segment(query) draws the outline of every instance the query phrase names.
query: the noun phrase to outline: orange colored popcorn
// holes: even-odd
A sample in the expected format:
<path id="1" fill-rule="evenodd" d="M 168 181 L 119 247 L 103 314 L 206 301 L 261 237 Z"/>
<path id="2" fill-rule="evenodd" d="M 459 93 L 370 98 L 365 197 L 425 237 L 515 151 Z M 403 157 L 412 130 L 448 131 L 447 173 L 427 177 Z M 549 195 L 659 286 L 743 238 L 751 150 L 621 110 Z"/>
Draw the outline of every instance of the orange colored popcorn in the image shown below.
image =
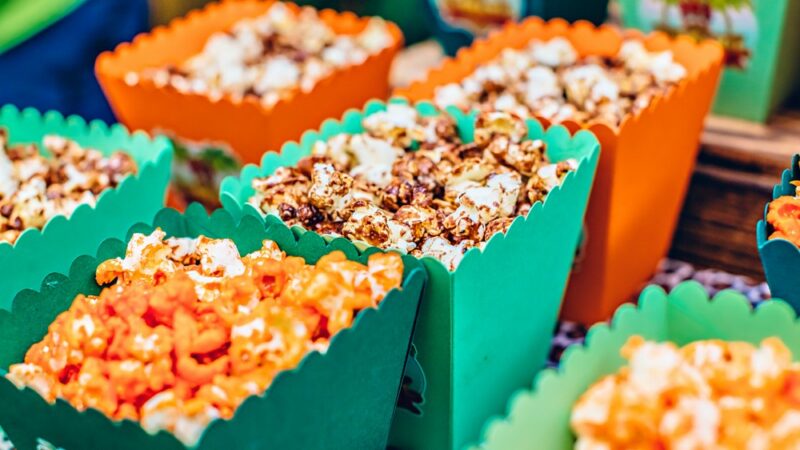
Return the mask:
<path id="1" fill-rule="evenodd" d="M 70 308 L 55 319 L 43 340 L 29 348 L 23 363 L 11 366 L 8 377 L 17 384 L 30 386 L 49 401 L 62 397 L 78 409 L 95 408 L 114 419 L 138 420 L 146 431 L 169 430 L 188 446 L 196 442 L 211 419 L 232 417 L 234 410 L 248 397 L 265 392 L 278 372 L 295 367 L 310 350 L 325 352 L 333 335 L 350 325 L 359 310 L 377 306 L 390 289 L 400 287 L 404 268 L 399 254 L 371 254 L 367 265 L 347 260 L 339 250 L 321 257 L 315 265 L 307 265 L 302 258 L 287 256 L 271 241 L 264 241 L 262 248 L 241 258 L 232 240 L 203 238 L 166 238 L 160 229 L 149 235 L 134 234 L 124 257 L 103 262 L 95 271 L 99 284 L 115 283 L 96 296 L 78 296 Z"/>
<path id="2" fill-rule="evenodd" d="M 800 246 L 800 187 L 797 188 L 798 192 L 793 196 L 788 195 L 779 197 L 771 202 L 768 207 L 767 220 L 774 231 L 768 239 L 782 238 L 790 241 L 796 245 Z M 792 182 L 797 186 L 798 182 Z"/>
<path id="3" fill-rule="evenodd" d="M 790 350 L 777 338 L 767 338 L 757 347 L 745 342 L 728 342 L 717 340 L 697 341 L 680 348 L 671 343 L 648 342 L 639 336 L 632 336 L 622 350 L 622 356 L 629 360 L 628 366 L 596 383 L 579 399 L 572 412 L 571 425 L 577 436 L 576 448 L 581 450 L 604 449 L 682 449 L 705 450 L 730 449 L 800 449 L 800 364 L 793 362 Z"/>

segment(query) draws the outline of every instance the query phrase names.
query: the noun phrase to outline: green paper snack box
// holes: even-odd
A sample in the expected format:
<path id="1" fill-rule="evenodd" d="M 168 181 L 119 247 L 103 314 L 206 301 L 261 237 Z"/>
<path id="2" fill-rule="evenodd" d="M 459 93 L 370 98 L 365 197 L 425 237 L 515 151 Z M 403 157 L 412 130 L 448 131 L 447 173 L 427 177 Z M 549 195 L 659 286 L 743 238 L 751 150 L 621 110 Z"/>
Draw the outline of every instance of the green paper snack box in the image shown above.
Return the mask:
<path id="1" fill-rule="evenodd" d="M 790 241 L 782 238 L 768 239 L 774 230 L 767 221 L 768 203 L 765 207 L 764 218 L 758 222 L 756 231 L 758 249 L 768 284 L 772 295 L 785 300 L 800 314 L 800 269 L 800 249 Z M 781 183 L 774 185 L 772 200 L 776 199 L 782 196 L 796 196 L 796 187 L 791 183 L 800 179 L 800 155 L 795 155 L 792 159 L 792 167 L 783 172 Z"/>
<path id="2" fill-rule="evenodd" d="M 677 286 L 668 296 L 660 287 L 651 286 L 642 293 L 638 306 L 624 305 L 616 312 L 610 325 L 602 324 L 591 327 L 584 346 L 575 345 L 565 352 L 558 370 L 547 369 L 537 376 L 532 390 L 522 390 L 511 396 L 506 417 L 489 420 L 482 430 L 480 444 L 472 448 L 486 450 L 515 450 L 530 449 L 571 450 L 576 440 L 570 428 L 570 417 L 573 407 L 581 395 L 604 376 L 617 372 L 626 362 L 620 355 L 621 348 L 631 336 L 639 335 L 648 340 L 660 342 L 668 341 L 680 346 L 699 340 L 718 339 L 726 341 L 744 341 L 756 345 L 767 337 L 778 337 L 791 350 L 794 360 L 800 359 L 800 324 L 791 308 L 783 301 L 770 301 L 761 305 L 754 311 L 744 296 L 734 291 L 723 291 L 710 300 L 702 286 L 695 282 L 686 282 Z"/>
<path id="3" fill-rule="evenodd" d="M 451 271 L 437 259 L 427 256 L 421 259 L 429 274 L 429 281 L 422 302 L 414 344 L 415 355 L 406 371 L 405 392 L 395 417 L 390 445 L 399 448 L 457 448 L 477 438 L 477 431 L 486 418 L 503 410 L 506 399 L 513 391 L 525 385 L 545 363 L 579 237 L 588 198 L 599 156 L 599 146 L 595 137 L 586 131 L 572 135 L 562 126 L 552 126 L 545 132 L 539 121 L 527 120 L 528 140 L 542 139 L 546 144 L 547 154 L 552 161 L 578 160 L 578 168 L 569 173 L 559 187 L 554 188 L 543 202 L 535 202 L 527 216 L 517 217 L 505 235 L 498 233 L 491 238 L 483 250 L 469 249 L 455 270 Z M 342 133 L 350 134 L 363 132 L 362 120 L 369 115 L 386 110 L 386 104 L 371 101 L 363 111 L 350 111 L 339 121 L 327 120 L 319 131 L 307 132 L 299 143 L 287 143 L 279 153 L 269 152 L 264 155 L 261 166 L 246 166 L 238 179 L 229 178 L 223 181 L 221 199 L 223 206 L 237 217 L 250 215 L 260 217 L 261 213 L 247 201 L 254 191 L 251 185 L 254 178 L 272 174 L 278 167 L 294 165 L 310 152 L 314 143 Z M 453 109 L 446 112 L 454 118 L 462 139 L 472 143 L 474 117 Z M 416 111 L 423 117 L 444 114 L 428 103 L 416 104 Z M 297 235 L 313 234 L 295 226 Z M 269 223 L 281 220 L 269 214 L 265 220 Z M 408 104 L 406 100 L 396 99 L 392 103 Z"/>
<path id="4" fill-rule="evenodd" d="M 278 373 L 265 392 L 251 396 L 235 409 L 233 418 L 212 420 L 192 449 L 245 448 L 251 449 L 372 448 L 385 447 L 426 276 L 421 263 L 405 255 L 402 287 L 388 292 L 377 308 L 367 308 L 360 311 L 349 328 L 343 329 L 333 336 L 326 352 L 309 352 L 296 367 Z M 20 389 L 3 376 L 0 380 L 0 402 L 13 406 L 0 409 L 0 424 L 19 450 L 33 449 L 42 441 L 59 448 L 134 449 L 180 450 L 187 447 L 166 430 L 151 435 L 137 422 L 128 420 L 114 421 L 92 407 L 81 412 L 62 399 L 50 404 L 31 388 Z M 74 261 L 67 275 L 53 274 L 46 276 L 38 291 L 24 290 L 16 296 L 13 311 L 0 311 L 0 369 L 21 361 L 32 344 L 41 340 L 53 320 L 70 306 L 77 294 L 97 294 L 102 289 L 95 283 L 95 270 L 100 262 L 125 255 L 126 243 L 112 238 L 102 243 L 94 256 L 81 256 Z M 263 239 L 273 240 L 287 255 L 304 257 L 307 264 L 315 264 L 321 256 L 340 249 L 351 260 L 366 263 L 368 254 L 360 254 L 352 244 L 341 239 L 328 242 L 312 234 L 297 237 L 285 226 L 277 223 L 266 226 L 262 220 L 251 217 L 236 221 L 226 211 L 218 210 L 209 216 L 199 204 L 192 204 L 183 215 L 169 208 L 158 213 L 152 225 L 137 224 L 127 233 L 150 233 L 158 226 L 169 236 L 223 238 L 231 239 L 242 255 L 261 249 Z"/>
<path id="5" fill-rule="evenodd" d="M 80 205 L 69 218 L 57 216 L 47 222 L 43 229 L 29 229 L 23 232 L 14 244 L 0 242 L 0 310 L 10 310 L 13 296 L 22 289 L 38 287 L 42 279 L 49 273 L 67 271 L 75 257 L 94 252 L 100 243 L 109 238 L 123 238 L 131 224 L 141 221 L 151 221 L 156 213 L 163 207 L 173 153 L 171 145 L 166 139 L 160 137 L 153 139 L 140 132 L 131 134 L 121 125 L 108 126 L 100 122 L 87 123 L 77 116 L 65 117 L 53 111 L 43 114 L 31 109 L 21 111 L 11 106 L 5 106 L 0 111 L 0 127 L 8 129 L 10 143 L 41 143 L 45 135 L 58 135 L 75 141 L 80 145 L 96 149 L 106 155 L 122 149 L 135 160 L 138 169 L 136 174 L 128 176 L 115 189 L 108 189 L 99 195 L 95 206 Z"/>
<path id="6" fill-rule="evenodd" d="M 800 73 L 800 30 L 794 23 L 800 15 L 800 0 L 745 0 L 725 2 L 702 0 L 620 0 L 624 26 L 639 28 L 647 31 L 658 29 L 672 34 L 685 33 L 701 38 L 717 38 L 726 49 L 726 66 L 713 109 L 713 113 L 765 123 L 771 113 L 799 84 L 795 81 Z"/>

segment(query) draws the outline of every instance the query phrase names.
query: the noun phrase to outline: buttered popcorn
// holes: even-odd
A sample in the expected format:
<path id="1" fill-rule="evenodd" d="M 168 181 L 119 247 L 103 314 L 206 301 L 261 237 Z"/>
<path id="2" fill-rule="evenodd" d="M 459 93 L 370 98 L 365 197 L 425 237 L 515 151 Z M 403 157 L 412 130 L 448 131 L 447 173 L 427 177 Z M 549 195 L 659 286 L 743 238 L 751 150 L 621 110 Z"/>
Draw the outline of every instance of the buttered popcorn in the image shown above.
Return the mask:
<path id="1" fill-rule="evenodd" d="M 758 347 L 742 342 L 726 342 L 717 340 L 697 341 L 680 348 L 671 343 L 650 342 L 634 335 L 622 349 L 622 355 L 629 360 L 628 366 L 596 383 L 579 399 L 572 412 L 571 425 L 577 436 L 576 449 L 586 450 L 629 449 L 680 449 L 709 450 L 728 449 L 775 450 L 800 448 L 800 364 L 793 362 L 790 350 L 777 338 L 766 338 Z"/>
<path id="2" fill-rule="evenodd" d="M 517 216 L 526 215 L 534 202 L 544 200 L 546 194 L 559 185 L 567 173 L 578 166 L 574 159 L 551 164 L 547 157 L 543 140 L 526 140 L 528 131 L 524 120 L 510 113 L 488 112 L 477 115 L 473 143 L 463 143 L 454 122 L 448 115 L 422 117 L 411 106 L 391 103 L 386 110 L 367 116 L 363 121 L 364 133 L 340 134 L 315 144 L 311 155 L 300 160 L 296 167 L 280 167 L 270 177 L 253 179 L 254 194 L 248 201 L 263 213 L 276 215 L 291 225 L 297 225 L 320 233 L 337 235 L 383 248 L 394 248 L 419 256 L 432 256 L 454 271 L 468 249 L 482 246 L 496 233 L 506 231 Z"/>
<path id="3" fill-rule="evenodd" d="M 800 247 L 800 182 L 793 181 L 796 190 L 795 195 L 784 195 L 777 198 L 768 204 L 767 220 L 773 231 L 768 239 L 785 239 Z"/>
<path id="4" fill-rule="evenodd" d="M 377 18 L 370 19 L 363 31 L 354 35 L 338 34 L 326 24 L 313 8 L 302 8 L 297 14 L 281 2 L 276 2 L 260 17 L 239 20 L 229 31 L 214 33 L 207 41 L 201 52 L 176 66 L 148 69 L 140 73 L 131 72 L 126 75 L 127 84 L 136 84 L 141 77 L 152 79 L 157 86 L 171 86 L 181 92 L 206 95 L 216 100 L 227 94 L 237 101 L 248 95 L 258 98 L 263 105 L 269 107 L 298 90 L 310 92 L 318 81 L 340 68 L 363 63 L 370 56 L 392 45 L 393 39 L 385 22 Z"/>
<path id="5" fill-rule="evenodd" d="M 536 115 L 554 122 L 573 120 L 581 124 L 601 122 L 616 126 L 628 115 L 646 108 L 655 97 L 662 94 L 686 77 L 686 69 L 674 60 L 671 51 L 649 52 L 639 40 L 628 40 L 623 43 L 617 55 L 611 59 L 592 56 L 580 57 L 569 41 L 559 36 L 546 42 L 534 41 L 526 48 L 520 50 L 506 49 L 494 60 L 477 68 L 473 73 L 458 83 L 448 84 L 435 89 L 435 103 L 440 107 L 455 106 L 465 110 L 475 108 L 513 112 L 521 116 Z"/>
<path id="6" fill-rule="evenodd" d="M 99 195 L 106 189 L 115 187 L 129 174 L 136 173 L 137 168 L 133 159 L 122 151 L 115 152 L 107 157 L 96 150 L 83 148 L 75 142 L 60 136 L 52 135 L 44 137 L 43 146 L 49 156 L 42 155 L 35 144 L 9 144 L 7 130 L 0 128 L 0 242 L 14 243 L 26 228 L 42 228 L 48 220 L 58 215 L 70 216 L 80 204 L 94 205 Z"/>
<path id="7" fill-rule="evenodd" d="M 390 289 L 400 287 L 404 267 L 400 256 L 392 253 L 370 255 L 367 265 L 347 260 L 338 250 L 320 258 L 315 265 L 307 265 L 302 258 L 287 256 L 271 241 L 264 241 L 262 248 L 242 257 L 231 239 L 166 238 L 160 229 L 148 235 L 134 234 L 124 257 L 105 261 L 97 268 L 96 277 L 100 284 L 115 283 L 96 296 L 78 296 L 70 308 L 54 320 L 43 340 L 29 348 L 23 363 L 10 366 L 7 377 L 17 384 L 31 387 L 47 400 L 64 399 L 80 410 L 94 407 L 111 418 L 138 420 L 146 431 L 169 430 L 188 446 L 196 443 L 208 423 L 217 418 L 229 418 L 247 397 L 264 393 L 279 372 L 294 368 L 312 350 L 325 352 L 333 335 L 350 326 L 359 310 L 378 306 Z"/>

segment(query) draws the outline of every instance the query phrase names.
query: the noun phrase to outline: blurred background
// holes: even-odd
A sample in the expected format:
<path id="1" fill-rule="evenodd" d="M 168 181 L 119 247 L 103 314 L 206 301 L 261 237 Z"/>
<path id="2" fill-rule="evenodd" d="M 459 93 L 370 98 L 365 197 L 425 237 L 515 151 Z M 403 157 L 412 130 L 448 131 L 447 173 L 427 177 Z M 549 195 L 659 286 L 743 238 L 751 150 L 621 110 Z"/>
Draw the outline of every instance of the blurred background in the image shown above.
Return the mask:
<path id="1" fill-rule="evenodd" d="M 532 14 L 546 18 L 587 19 L 595 23 L 609 22 L 648 31 L 656 29 L 669 33 L 687 33 L 699 38 L 716 38 L 725 45 L 729 58 L 712 116 L 707 119 L 698 161 L 670 255 L 684 261 L 763 279 L 754 238 L 756 220 L 778 177 L 800 145 L 800 75 L 800 28 L 790 25 L 800 14 L 800 0 L 611 0 L 539 0 L 299 0 L 301 4 L 380 16 L 397 23 L 403 30 L 408 48 L 401 52 L 394 64 L 392 83 L 395 87 L 422 77 L 445 56 L 470 43 L 474 33 L 481 34 L 503 22 Z M 0 0 L 0 103 L 49 110 L 112 122 L 116 121 L 94 77 L 94 62 L 98 54 L 204 4 L 208 0 Z M 237 172 L 239 163 L 221 149 L 188 142 L 178 142 L 176 183 L 187 201 L 198 200 L 214 208 L 217 197 L 216 187 L 222 177 Z"/>
<path id="2" fill-rule="evenodd" d="M 113 122 L 114 118 L 94 77 L 94 61 L 100 52 L 112 49 L 121 42 L 130 41 L 135 35 L 167 22 L 205 4 L 207 0 L 2 0 L 0 4 L 0 104 L 10 103 L 22 107 L 34 107 L 41 110 L 56 110 L 66 114 L 77 114 L 86 118 Z M 403 27 L 407 42 L 417 42 L 429 36 L 429 31 L 417 8 L 409 8 L 406 0 L 369 1 L 347 0 L 317 0 L 298 3 L 344 10 L 352 10 L 362 15 L 381 15 L 397 22 Z"/>

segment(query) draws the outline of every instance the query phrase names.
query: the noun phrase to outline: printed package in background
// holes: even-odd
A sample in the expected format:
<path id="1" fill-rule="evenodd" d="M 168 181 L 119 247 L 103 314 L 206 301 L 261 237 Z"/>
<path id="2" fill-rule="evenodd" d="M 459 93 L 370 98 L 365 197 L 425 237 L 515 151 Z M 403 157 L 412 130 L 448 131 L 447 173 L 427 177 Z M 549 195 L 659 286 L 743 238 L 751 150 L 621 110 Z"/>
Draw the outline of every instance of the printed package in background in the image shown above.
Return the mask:
<path id="1" fill-rule="evenodd" d="M 599 155 L 597 139 L 588 132 L 579 132 L 572 136 L 565 127 L 552 126 L 546 132 L 538 121 L 528 120 L 528 139 L 544 139 L 549 157 L 553 162 L 573 158 L 579 161 L 578 168 L 568 174 L 562 184 L 549 193 L 544 202 L 535 203 L 526 217 L 517 217 L 505 235 L 499 233 L 489 240 L 484 250 L 470 249 L 454 272 L 450 271 L 438 260 L 427 256 L 421 259 L 429 274 L 414 340 L 414 358 L 409 361 L 403 395 L 394 420 L 390 446 L 403 449 L 455 449 L 476 438 L 481 424 L 491 415 L 501 413 L 511 392 L 529 383 L 533 375 L 545 364 L 578 240 L 585 210 Z M 342 133 L 361 133 L 363 117 L 387 109 L 382 102 L 369 102 L 363 111 L 350 111 L 339 121 L 327 120 L 319 130 L 305 133 L 299 143 L 291 142 L 283 146 L 280 153 L 266 152 L 260 166 L 247 165 L 238 179 L 230 178 L 223 181 L 221 199 L 223 207 L 237 216 L 262 216 L 248 201 L 254 191 L 251 185 L 253 178 L 270 175 L 278 167 L 295 165 L 302 157 L 310 154 L 314 142 Z M 464 141 L 472 141 L 474 117 L 449 108 Z M 424 116 L 443 114 L 430 103 L 423 102 L 416 105 L 417 112 Z M 296 235 L 313 234 L 295 226 Z M 281 221 L 277 216 L 268 215 L 266 222 Z M 405 99 L 392 101 L 407 104 Z"/>
<path id="2" fill-rule="evenodd" d="M 8 130 L 10 143 L 36 143 L 43 150 L 42 140 L 45 136 L 53 134 L 72 139 L 82 146 L 96 149 L 106 155 L 121 150 L 129 154 L 137 164 L 137 173 L 126 178 L 115 189 L 108 189 L 100 194 L 94 207 L 87 204 L 79 206 L 69 218 L 57 216 L 48 221 L 42 229 L 29 229 L 23 232 L 13 245 L 6 242 L 0 244 L 0 310 L 10 310 L 13 297 L 19 290 L 37 288 L 42 279 L 49 273 L 67 271 L 75 258 L 95 251 L 100 243 L 109 238 L 123 238 L 133 222 L 150 221 L 164 205 L 173 154 L 171 144 L 163 136 L 152 139 L 142 132 L 130 133 L 121 125 L 108 126 L 98 121 L 87 123 L 78 116 L 65 117 L 55 112 L 40 113 L 34 109 L 19 110 L 11 106 L 5 106 L 0 111 L 0 126 Z"/>
<path id="3" fill-rule="evenodd" d="M 765 206 L 764 217 L 757 223 L 756 234 L 758 248 L 767 282 L 772 296 L 786 300 L 800 314 L 800 249 L 790 241 L 782 238 L 768 239 L 773 231 L 767 220 L 769 202 Z M 772 200 L 776 199 L 782 196 L 796 196 L 796 187 L 793 183 L 800 179 L 800 155 L 795 154 L 792 160 L 791 168 L 783 171 L 780 183 L 776 184 L 773 189 Z"/>
<path id="4" fill-rule="evenodd" d="M 721 45 L 709 40 L 699 43 L 686 36 L 671 38 L 662 32 L 644 36 L 635 31 L 622 32 L 611 26 L 596 27 L 583 21 L 570 24 L 562 20 L 543 21 L 537 18 L 530 18 L 519 24 L 511 24 L 466 48 L 428 73 L 427 78 L 394 92 L 413 101 L 433 98 L 436 87 L 462 80 L 480 66 L 494 59 L 505 48 L 523 48 L 535 39 L 546 40 L 559 36 L 568 39 L 580 55 L 615 55 L 625 37 L 640 39 L 650 51 L 671 50 L 676 60 L 687 69 L 687 77 L 665 95 L 656 99 L 644 110 L 627 118 L 616 128 L 598 122 L 584 127 L 571 120 L 561 124 L 573 132 L 584 128 L 597 136 L 602 150 L 596 180 L 592 191 L 582 249 L 572 273 L 563 312 L 564 318 L 588 324 L 607 319 L 619 305 L 635 295 L 652 275 L 669 248 L 696 158 L 703 122 L 714 94 L 721 69 L 723 53 Z"/>
<path id="5" fill-rule="evenodd" d="M 658 30 L 672 34 L 688 34 L 699 39 L 711 38 L 719 41 L 725 47 L 725 68 L 713 109 L 716 114 L 765 123 L 773 110 L 795 90 L 800 87 L 796 80 L 800 74 L 800 30 L 795 23 L 800 14 L 800 0 L 759 0 L 726 2 L 655 0 L 619 0 L 623 24 L 644 30 Z"/>
<path id="6" fill-rule="evenodd" d="M 237 102 L 226 96 L 217 101 L 201 94 L 182 94 L 171 86 L 157 87 L 150 79 L 142 79 L 133 86 L 126 84 L 124 79 L 127 72 L 180 63 L 202 50 L 206 41 L 213 33 L 226 30 L 241 19 L 259 16 L 267 11 L 275 1 L 228 0 L 210 4 L 173 21 L 165 27 L 156 27 L 151 32 L 139 35 L 130 43 L 121 44 L 112 52 L 103 53 L 98 57 L 95 70 L 106 95 L 118 119 L 131 128 L 148 130 L 161 129 L 186 140 L 221 142 L 228 144 L 245 164 L 259 161 L 263 151 L 277 149 L 287 140 L 298 139 L 304 130 L 318 126 L 325 118 L 338 116 L 348 108 L 361 106 L 370 98 L 385 98 L 389 92 L 388 76 L 391 62 L 404 41 L 396 25 L 386 22 L 393 41 L 391 45 L 368 57 L 364 63 L 343 68 L 322 79 L 307 93 L 298 91 L 290 98 L 265 109 L 257 99 L 247 97 Z M 369 20 L 349 13 L 337 13 L 331 10 L 322 10 L 319 17 L 339 34 L 354 34 L 364 29 Z M 286 3 L 294 12 L 300 9 L 294 4 Z"/>
<path id="7" fill-rule="evenodd" d="M 247 448 L 252 449 L 321 448 L 385 448 L 426 275 L 421 263 L 404 255 L 404 280 L 401 288 L 390 291 L 378 307 L 362 310 L 350 328 L 342 330 L 333 337 L 326 353 L 310 352 L 294 369 L 281 372 L 263 394 L 252 396 L 239 406 L 230 420 L 212 420 L 193 449 Z M 95 409 L 79 411 L 62 399 L 50 404 L 31 388 L 20 389 L 4 377 L 0 377 L 0 403 L 15 406 L 0 410 L 0 425 L 18 450 L 34 450 L 40 444 L 61 448 L 182 450 L 188 448 L 169 432 L 148 433 L 138 423 L 129 420 L 113 421 Z M 101 261 L 125 255 L 126 241 L 112 239 L 104 242 L 92 252 L 94 256 L 82 256 L 74 260 L 65 275 L 54 273 L 41 280 L 37 290 L 25 290 L 16 296 L 12 310 L 0 313 L 0 374 L 12 364 L 21 362 L 29 347 L 42 339 L 52 321 L 70 306 L 77 294 L 97 294 L 102 289 L 95 283 L 95 269 Z M 231 238 L 243 254 L 259 249 L 264 239 L 274 240 L 287 255 L 302 256 L 312 265 L 323 255 L 335 250 L 342 250 L 349 259 L 365 263 L 368 255 L 359 253 L 352 244 L 342 239 L 327 242 L 312 234 L 297 237 L 284 225 L 275 223 L 265 227 L 263 221 L 250 217 L 236 222 L 226 211 L 218 210 L 209 217 L 202 205 L 192 204 L 183 215 L 169 208 L 159 212 L 151 225 L 137 224 L 127 233 L 149 233 L 158 226 L 169 236 Z"/>
<path id="8" fill-rule="evenodd" d="M 420 17 L 419 8 L 409 7 L 409 0 L 390 0 L 374 1 L 352 0 L 335 0 L 319 2 L 330 8 L 342 11 L 351 11 L 360 16 L 379 16 L 398 25 L 403 34 L 407 46 L 430 38 L 432 29 L 427 21 Z M 302 3 L 316 3 L 315 1 Z M 328 6 L 328 2 L 333 4 Z"/>
<path id="9" fill-rule="evenodd" d="M 534 16 L 546 19 L 561 18 L 570 21 L 582 19 L 599 25 L 606 20 L 608 12 L 608 0 L 510 0 L 488 1 L 458 0 L 416 0 L 423 4 L 435 36 L 444 49 L 445 53 L 452 56 L 461 48 L 470 45 L 475 38 L 479 38 L 501 27 L 507 22 L 517 22 L 528 16 Z"/>
<path id="10" fill-rule="evenodd" d="M 658 286 L 650 286 L 642 292 L 638 306 L 624 305 L 615 314 L 610 324 L 597 324 L 589 330 L 585 344 L 572 346 L 564 354 L 559 368 L 542 371 L 533 382 L 531 388 L 519 391 L 510 397 L 506 416 L 487 421 L 474 448 L 483 450 L 528 449 L 569 450 L 574 448 L 575 438 L 570 428 L 570 416 L 575 403 L 588 388 L 605 376 L 617 372 L 626 362 L 620 355 L 621 348 L 631 336 L 639 335 L 648 340 L 663 342 L 667 341 L 682 346 L 698 340 L 718 339 L 726 341 L 742 341 L 757 345 L 765 338 L 778 337 L 791 350 L 795 361 L 800 360 L 800 326 L 792 309 L 782 301 L 767 301 L 754 310 L 746 298 L 736 291 L 722 291 L 711 299 L 699 283 L 691 281 L 682 283 L 667 294 Z"/>
<path id="11" fill-rule="evenodd" d="M 189 203 L 198 202 L 211 211 L 219 207 L 219 190 L 221 182 L 225 177 L 236 175 L 241 169 L 241 164 L 238 158 L 231 148 L 224 143 L 217 143 L 205 141 L 192 141 L 173 136 L 171 140 L 175 153 L 170 190 L 170 206 L 182 211 Z"/>

